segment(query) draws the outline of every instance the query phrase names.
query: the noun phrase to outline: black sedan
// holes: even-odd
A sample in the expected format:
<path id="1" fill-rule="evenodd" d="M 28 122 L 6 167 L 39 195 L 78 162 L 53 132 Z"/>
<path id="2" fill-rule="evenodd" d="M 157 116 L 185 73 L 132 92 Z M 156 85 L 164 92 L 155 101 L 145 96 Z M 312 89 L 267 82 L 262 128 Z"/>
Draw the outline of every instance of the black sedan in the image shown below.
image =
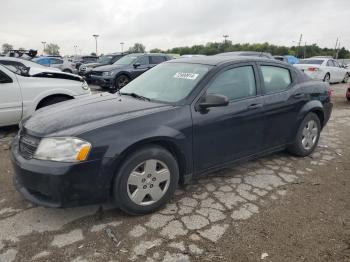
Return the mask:
<path id="1" fill-rule="evenodd" d="M 145 214 L 156 210 L 166 203 L 174 192 L 179 182 L 186 182 L 193 177 L 245 160 L 286 149 L 298 156 L 306 156 L 312 153 L 317 145 L 321 131 L 330 117 L 332 106 L 328 84 L 312 80 L 302 72 L 286 63 L 260 58 L 214 56 L 173 60 L 160 64 L 134 80 L 115 94 L 99 94 L 79 100 L 64 102 L 39 111 L 21 123 L 19 135 L 15 138 L 12 148 L 12 158 L 16 173 L 15 184 L 24 197 L 38 204 L 53 207 L 63 207 L 105 201 L 111 197 L 123 211 L 134 214 Z"/>

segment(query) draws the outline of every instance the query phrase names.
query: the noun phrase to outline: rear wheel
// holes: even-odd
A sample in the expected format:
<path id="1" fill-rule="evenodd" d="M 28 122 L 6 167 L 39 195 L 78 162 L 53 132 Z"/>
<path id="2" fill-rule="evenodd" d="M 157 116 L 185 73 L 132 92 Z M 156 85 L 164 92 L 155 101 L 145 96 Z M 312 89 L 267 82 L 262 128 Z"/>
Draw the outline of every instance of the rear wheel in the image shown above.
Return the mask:
<path id="1" fill-rule="evenodd" d="M 116 176 L 113 187 L 113 193 L 114 199 L 120 208 L 127 213 L 137 215 L 154 212 L 164 205 L 168 201 L 175 191 L 179 180 L 179 170 L 177 161 L 171 153 L 163 148 L 155 145 L 151 145 L 143 148 L 131 154 L 122 164 Z"/>
<path id="2" fill-rule="evenodd" d="M 326 82 L 330 83 L 330 75 L 331 74 L 327 73 L 324 78 L 323 81 Z"/>
<path id="3" fill-rule="evenodd" d="M 343 80 L 344 83 L 347 83 L 349 79 L 349 73 L 346 73 L 346 74 Z"/>
<path id="4" fill-rule="evenodd" d="M 127 76 L 125 75 L 121 75 L 117 77 L 115 81 L 114 88 L 115 86 L 115 90 L 119 90 L 130 82 L 130 78 Z"/>
<path id="5" fill-rule="evenodd" d="M 289 151 L 298 156 L 302 156 L 302 157 L 310 155 L 315 149 L 318 143 L 320 135 L 321 130 L 321 126 L 320 121 L 317 115 L 313 113 L 309 113 L 304 119 L 299 127 L 297 135 L 294 144 L 289 147 Z"/>

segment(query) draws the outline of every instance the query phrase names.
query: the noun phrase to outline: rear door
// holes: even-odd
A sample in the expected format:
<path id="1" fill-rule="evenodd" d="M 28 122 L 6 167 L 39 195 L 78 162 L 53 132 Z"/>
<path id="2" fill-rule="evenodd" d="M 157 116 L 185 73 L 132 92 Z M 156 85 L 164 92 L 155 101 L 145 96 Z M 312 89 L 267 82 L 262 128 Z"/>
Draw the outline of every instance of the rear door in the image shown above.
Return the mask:
<path id="1" fill-rule="evenodd" d="M 334 68 L 335 73 L 336 71 L 337 78 L 337 82 L 342 82 L 344 79 L 346 71 L 342 68 L 340 67 L 339 63 L 335 60 L 333 60 Z"/>
<path id="2" fill-rule="evenodd" d="M 263 109 L 265 118 L 263 141 L 263 145 L 262 147 L 264 150 L 289 143 L 294 140 L 297 122 L 297 116 L 306 100 L 305 95 L 297 88 L 296 75 L 294 71 L 286 65 L 263 62 L 258 63 L 260 70 L 259 70 L 262 81 L 262 89 L 264 96 L 264 105 Z"/>
<path id="3" fill-rule="evenodd" d="M 22 114 L 22 99 L 20 87 L 17 81 L 15 74 L 4 68 L 0 66 L 0 126 L 4 126 L 8 125 L 17 124 L 21 120 Z"/>

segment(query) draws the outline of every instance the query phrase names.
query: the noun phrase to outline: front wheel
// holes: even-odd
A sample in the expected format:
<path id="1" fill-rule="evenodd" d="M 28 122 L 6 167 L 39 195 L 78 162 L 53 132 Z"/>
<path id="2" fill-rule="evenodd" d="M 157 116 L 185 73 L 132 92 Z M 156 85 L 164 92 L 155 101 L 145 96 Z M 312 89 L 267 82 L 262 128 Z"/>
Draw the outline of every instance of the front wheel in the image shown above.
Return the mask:
<path id="1" fill-rule="evenodd" d="M 122 164 L 115 178 L 113 188 L 113 197 L 119 207 L 127 213 L 134 215 L 138 215 L 150 213 L 155 211 L 162 207 L 171 197 L 175 191 L 179 180 L 179 170 L 177 161 L 171 153 L 163 148 L 155 145 L 150 145 L 139 150 L 131 154 Z"/>
<path id="2" fill-rule="evenodd" d="M 318 143 L 320 135 L 321 130 L 321 126 L 320 121 L 318 117 L 315 113 L 309 113 L 304 119 L 299 127 L 295 142 L 288 148 L 290 152 L 298 156 L 304 157 L 310 155 L 315 149 Z"/>
<path id="3" fill-rule="evenodd" d="M 127 76 L 125 75 L 121 75 L 116 78 L 114 86 L 115 90 L 119 90 L 130 82 L 130 78 Z"/>

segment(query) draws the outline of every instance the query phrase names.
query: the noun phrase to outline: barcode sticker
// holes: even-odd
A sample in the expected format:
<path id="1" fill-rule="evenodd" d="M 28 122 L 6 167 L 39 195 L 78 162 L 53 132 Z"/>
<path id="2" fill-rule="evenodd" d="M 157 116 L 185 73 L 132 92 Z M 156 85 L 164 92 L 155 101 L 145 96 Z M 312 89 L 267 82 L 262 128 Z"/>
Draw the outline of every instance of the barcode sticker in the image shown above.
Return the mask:
<path id="1" fill-rule="evenodd" d="M 195 80 L 198 76 L 200 74 L 189 73 L 181 72 L 177 72 L 174 76 L 174 78 L 184 79 L 191 80 Z"/>

